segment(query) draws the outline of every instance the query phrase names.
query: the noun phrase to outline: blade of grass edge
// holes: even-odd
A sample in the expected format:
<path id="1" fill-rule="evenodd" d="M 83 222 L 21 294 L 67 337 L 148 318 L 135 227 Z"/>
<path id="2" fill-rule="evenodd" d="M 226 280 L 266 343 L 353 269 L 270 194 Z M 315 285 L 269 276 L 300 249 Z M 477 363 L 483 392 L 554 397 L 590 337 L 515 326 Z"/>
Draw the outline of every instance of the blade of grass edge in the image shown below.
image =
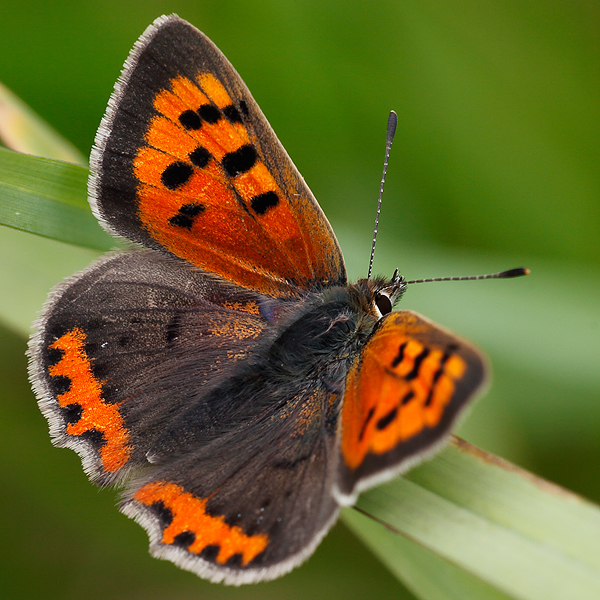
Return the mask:
<path id="1" fill-rule="evenodd" d="M 381 561 L 392 573 L 398 577 L 415 596 L 424 600 L 513 600 L 512 598 L 474 576 L 465 570 L 444 559 L 410 539 L 388 528 L 371 515 L 367 515 L 354 508 L 345 508 L 342 513 L 343 521 Z"/>
<path id="2" fill-rule="evenodd" d="M 380 546 L 368 543 L 382 559 L 405 579 L 423 599 L 455 598 L 448 590 L 447 568 L 439 568 L 440 558 L 475 578 L 454 578 L 454 584 L 469 585 L 472 589 L 461 596 L 471 599 L 504 597 L 490 595 L 489 586 L 507 597 L 522 600 L 587 600 L 600 597 L 600 509 L 593 504 L 492 455 L 486 453 L 455 437 L 450 445 L 432 460 L 404 476 L 362 494 L 356 506 L 398 533 L 387 531 Z M 403 536 L 414 541 L 437 556 L 429 569 L 426 561 L 404 556 L 410 543 Z M 343 518 L 362 537 L 366 530 L 356 515 L 349 515 L 347 510 Z M 407 573 L 410 568 L 417 570 L 420 563 L 421 574 Z M 479 596 L 474 592 L 479 584 Z"/>
<path id="3" fill-rule="evenodd" d="M 86 200 L 87 169 L 77 165 L 18 153 L 0 147 L 0 224 L 78 246 L 99 250 L 107 250 L 115 246 L 115 240 L 102 230 L 93 216 Z"/>
<path id="4" fill-rule="evenodd" d="M 87 160 L 71 143 L 54 129 L 24 102 L 9 89 L 0 82 L 0 140 L 9 148 L 18 152 L 76 163 L 83 166 L 87 166 Z"/>

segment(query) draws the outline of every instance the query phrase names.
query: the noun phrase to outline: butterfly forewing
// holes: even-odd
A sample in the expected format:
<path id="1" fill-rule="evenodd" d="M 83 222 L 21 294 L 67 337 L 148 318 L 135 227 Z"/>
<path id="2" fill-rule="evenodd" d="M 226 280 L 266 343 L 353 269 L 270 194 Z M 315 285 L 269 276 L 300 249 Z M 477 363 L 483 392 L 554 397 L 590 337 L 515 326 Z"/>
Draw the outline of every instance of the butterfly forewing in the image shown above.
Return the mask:
<path id="1" fill-rule="evenodd" d="M 346 278 L 342 255 L 329 223 L 238 74 L 211 41 L 194 27 L 175 16 L 159 18 L 139 39 L 127 62 L 101 126 L 91 160 L 93 175 L 90 188 L 98 216 L 110 230 L 150 247 L 164 249 L 205 270 L 213 272 L 241 286 L 276 297 L 296 296 L 304 289 L 345 283 Z"/>
<path id="2" fill-rule="evenodd" d="M 445 437 L 470 398 L 479 390 L 485 379 L 485 363 L 481 353 L 470 344 L 412 311 L 398 311 L 385 316 L 349 371 L 347 378 L 341 418 L 341 436 L 339 493 L 341 501 L 346 504 L 351 503 L 359 491 L 412 466 L 416 461 L 434 450 Z"/>

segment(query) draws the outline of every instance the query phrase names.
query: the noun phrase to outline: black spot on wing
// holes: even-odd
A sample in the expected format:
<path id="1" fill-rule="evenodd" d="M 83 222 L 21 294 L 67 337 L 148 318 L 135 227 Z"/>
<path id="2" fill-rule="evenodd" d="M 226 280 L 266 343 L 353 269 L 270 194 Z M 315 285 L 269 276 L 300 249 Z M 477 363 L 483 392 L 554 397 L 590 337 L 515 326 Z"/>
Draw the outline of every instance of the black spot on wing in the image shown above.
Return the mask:
<path id="1" fill-rule="evenodd" d="M 163 529 L 169 526 L 173 520 L 173 514 L 171 510 L 167 507 L 166 507 L 162 501 L 158 501 L 152 504 L 152 508 L 159 522 L 159 524 Z"/>
<path id="2" fill-rule="evenodd" d="M 404 357 L 404 351 L 407 345 L 407 342 L 404 342 L 404 343 L 400 345 L 399 350 L 397 355 L 394 359 L 392 363 L 392 367 L 397 367 L 402 361 Z"/>
<path id="3" fill-rule="evenodd" d="M 64 353 L 61 349 L 48 347 L 46 350 L 46 357 L 47 365 L 50 366 L 56 365 L 64 357 Z M 58 339 L 59 335 L 56 339 Z"/>
<path id="4" fill-rule="evenodd" d="M 204 168 L 208 163 L 211 157 L 210 153 L 205 147 L 199 146 L 189 154 L 189 158 L 194 165 L 199 168 Z"/>
<path id="5" fill-rule="evenodd" d="M 439 368 L 438 368 L 433 377 L 431 387 L 425 402 L 424 405 L 429 406 L 432 400 L 432 397 L 435 389 L 435 385 L 438 380 L 444 372 L 444 366 L 447 361 L 451 355 L 447 350 L 441 359 Z"/>
<path id="6" fill-rule="evenodd" d="M 217 123 L 222 117 L 221 113 L 218 108 L 217 108 L 211 104 L 206 104 L 201 106 L 198 110 L 198 112 L 201 118 L 208 123 L 211 124 Z"/>
<path id="7" fill-rule="evenodd" d="M 242 119 L 240 113 L 234 105 L 230 105 L 223 108 L 222 111 L 223 113 L 230 123 L 241 123 Z"/>
<path id="8" fill-rule="evenodd" d="M 179 117 L 179 121 L 182 126 L 187 130 L 197 130 L 201 128 L 202 122 L 200 117 L 196 111 L 190 110 L 185 110 Z"/>
<path id="9" fill-rule="evenodd" d="M 412 399 L 414 396 L 414 392 L 415 391 L 411 390 L 405 394 L 400 403 L 401 406 L 409 403 Z"/>
<path id="10" fill-rule="evenodd" d="M 363 438 L 368 424 L 373 416 L 375 412 L 375 407 L 371 407 L 364 422 L 363 423 L 358 439 L 360 442 Z"/>
<path id="11" fill-rule="evenodd" d="M 255 196 L 251 200 L 251 207 L 257 214 L 262 215 L 272 208 L 274 208 L 279 203 L 279 199 L 276 193 L 271 191 Z"/>
<path id="12" fill-rule="evenodd" d="M 257 161 L 257 153 L 255 148 L 250 143 L 242 146 L 235 151 L 224 155 L 222 162 L 222 166 L 230 177 L 234 177 L 251 169 Z"/>
<path id="13" fill-rule="evenodd" d="M 70 389 L 72 383 L 70 378 L 66 376 L 52 376 L 50 381 L 51 387 L 52 392 L 54 396 L 58 396 L 67 393 Z"/>
<path id="14" fill-rule="evenodd" d="M 193 224 L 193 220 L 185 215 L 177 214 L 169 219 L 169 223 L 173 226 L 179 227 L 191 230 Z"/>
<path id="15" fill-rule="evenodd" d="M 195 534 L 191 531 L 183 531 L 174 537 L 172 544 L 186 549 L 195 541 Z"/>
<path id="16" fill-rule="evenodd" d="M 205 560 L 215 563 L 220 550 L 220 545 L 208 545 L 200 552 L 199 556 Z"/>
<path id="17" fill-rule="evenodd" d="M 180 213 L 190 217 L 194 217 L 196 216 L 205 210 L 205 208 L 202 204 L 198 203 L 191 203 L 180 206 L 182 207 L 179 210 Z"/>
<path id="18" fill-rule="evenodd" d="M 243 557 L 241 553 L 240 553 L 232 555 L 228 560 L 227 559 L 226 566 L 232 568 L 239 569 L 242 567 L 242 563 Z"/>
<path id="19" fill-rule="evenodd" d="M 389 426 L 395 419 L 398 411 L 398 407 L 394 407 L 394 408 L 376 422 L 376 427 L 378 430 L 382 430 Z"/>
<path id="20" fill-rule="evenodd" d="M 417 378 L 418 374 L 421 364 L 425 358 L 429 355 L 430 351 L 428 348 L 424 348 L 419 355 L 415 358 L 413 367 L 409 373 L 405 377 L 406 380 L 411 380 Z"/>
<path id="21" fill-rule="evenodd" d="M 66 422 L 69 424 L 73 424 L 78 422 L 82 416 L 83 410 L 82 405 L 75 403 L 62 407 L 61 410 Z"/>
<path id="22" fill-rule="evenodd" d="M 99 450 L 106 442 L 105 438 L 104 433 L 96 429 L 90 429 L 90 430 L 83 432 L 79 437 L 90 443 L 95 450 Z"/>
<path id="23" fill-rule="evenodd" d="M 179 209 L 178 213 L 169 219 L 169 223 L 173 226 L 184 228 L 191 230 L 195 217 L 204 211 L 205 207 L 199 203 L 193 204 L 185 204 Z"/>
<path id="24" fill-rule="evenodd" d="M 193 173 L 193 167 L 187 163 L 181 162 L 174 162 L 164 170 L 161 176 L 161 180 L 164 186 L 171 190 L 175 190 L 185 184 L 189 180 Z"/>

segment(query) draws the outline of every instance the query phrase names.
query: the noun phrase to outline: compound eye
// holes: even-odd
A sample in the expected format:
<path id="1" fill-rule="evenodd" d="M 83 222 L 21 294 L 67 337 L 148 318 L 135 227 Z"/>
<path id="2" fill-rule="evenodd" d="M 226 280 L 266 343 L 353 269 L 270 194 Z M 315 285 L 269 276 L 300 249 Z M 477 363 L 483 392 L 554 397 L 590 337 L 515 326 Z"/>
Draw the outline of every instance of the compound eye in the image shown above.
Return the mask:
<path id="1" fill-rule="evenodd" d="M 390 299 L 386 294 L 375 294 L 375 304 L 377 308 L 381 314 L 383 316 L 391 312 L 393 307 Z"/>

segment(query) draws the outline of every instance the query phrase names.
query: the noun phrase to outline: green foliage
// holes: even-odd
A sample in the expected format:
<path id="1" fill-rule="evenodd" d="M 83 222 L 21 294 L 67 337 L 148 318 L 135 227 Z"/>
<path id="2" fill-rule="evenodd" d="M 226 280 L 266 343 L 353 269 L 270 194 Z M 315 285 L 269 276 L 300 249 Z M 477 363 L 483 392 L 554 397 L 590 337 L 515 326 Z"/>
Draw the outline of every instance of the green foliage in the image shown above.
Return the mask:
<path id="1" fill-rule="evenodd" d="M 29 156 L 0 148 L 0 224 L 68 243 L 97 250 L 109 250 L 113 244 L 112 240 L 101 228 L 91 213 L 89 205 L 85 200 L 86 196 L 87 169 L 73 164 L 60 162 L 48 159 Z"/>

